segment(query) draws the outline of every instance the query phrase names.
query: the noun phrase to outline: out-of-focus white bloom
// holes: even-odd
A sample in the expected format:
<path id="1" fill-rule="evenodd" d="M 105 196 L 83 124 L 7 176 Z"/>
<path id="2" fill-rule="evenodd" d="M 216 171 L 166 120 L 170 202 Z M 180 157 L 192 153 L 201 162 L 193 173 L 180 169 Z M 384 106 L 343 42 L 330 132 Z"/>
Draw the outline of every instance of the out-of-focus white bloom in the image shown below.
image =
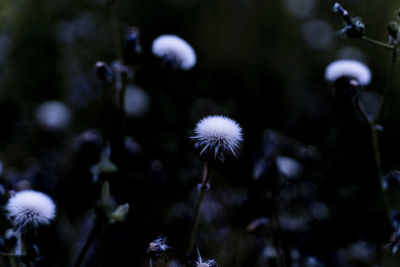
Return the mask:
<path id="1" fill-rule="evenodd" d="M 43 193 L 31 190 L 27 190 L 25 191 L 20 191 L 10 198 L 6 206 L 8 214 L 14 225 L 17 229 L 23 231 L 30 227 L 35 228 L 41 225 L 46 225 L 50 223 L 50 221 L 54 219 L 56 212 L 56 207 L 53 201 L 50 197 Z"/>
<path id="2" fill-rule="evenodd" d="M 213 115 L 204 118 L 197 123 L 194 131 L 196 135 L 190 138 L 196 140 L 195 146 L 201 149 L 200 155 L 206 152 L 213 154 L 214 158 L 224 160 L 226 152 L 228 152 L 236 156 L 236 151 L 238 148 L 241 141 L 243 140 L 242 129 L 237 122 L 227 117 L 219 115 Z"/>
<path id="3" fill-rule="evenodd" d="M 302 174 L 303 168 L 301 164 L 296 160 L 292 158 L 284 156 L 277 156 L 276 158 L 276 162 L 279 172 L 286 176 L 288 178 L 296 178 Z"/>
<path id="4" fill-rule="evenodd" d="M 313 19 L 307 21 L 302 24 L 301 28 L 302 36 L 304 40 L 308 45 L 311 49 L 320 50 L 327 50 L 331 47 L 335 40 L 334 35 L 335 37 L 334 31 L 329 23 L 323 20 L 317 19 Z"/>
<path id="5" fill-rule="evenodd" d="M 188 70 L 192 68 L 196 63 L 196 55 L 194 50 L 191 45 L 181 38 L 177 36 L 173 35 L 163 35 L 156 38 L 153 42 L 152 47 L 152 51 L 154 55 L 170 63 L 175 67 L 180 68 L 184 70 Z"/>
<path id="6" fill-rule="evenodd" d="M 36 115 L 36 119 L 40 125 L 51 130 L 61 130 L 67 128 L 69 124 L 71 117 L 70 111 L 68 107 L 64 103 L 57 101 L 47 101 L 42 104 L 38 107 L 37 107 L 35 115 Z"/>
<path id="7" fill-rule="evenodd" d="M 135 86 L 127 86 L 125 94 L 124 107 L 127 114 L 127 115 L 136 117 L 144 115 L 148 110 L 149 108 L 149 97 L 146 92 L 139 88 Z"/>
<path id="8" fill-rule="evenodd" d="M 315 0 L 286 0 L 286 3 L 289 10 L 293 15 L 300 18 L 304 18 L 310 15 L 314 9 L 316 4 Z"/>
<path id="9" fill-rule="evenodd" d="M 371 73 L 368 67 L 364 64 L 356 60 L 342 59 L 343 60 L 338 60 L 331 63 L 326 67 L 325 78 L 330 82 L 334 82 L 338 79 L 342 77 L 348 77 L 356 79 L 361 85 L 368 85 L 371 80 Z"/>
<path id="10" fill-rule="evenodd" d="M 216 261 L 212 259 L 202 259 L 202 258 L 198 249 L 198 260 L 193 264 L 197 267 L 216 267 L 217 265 Z"/>

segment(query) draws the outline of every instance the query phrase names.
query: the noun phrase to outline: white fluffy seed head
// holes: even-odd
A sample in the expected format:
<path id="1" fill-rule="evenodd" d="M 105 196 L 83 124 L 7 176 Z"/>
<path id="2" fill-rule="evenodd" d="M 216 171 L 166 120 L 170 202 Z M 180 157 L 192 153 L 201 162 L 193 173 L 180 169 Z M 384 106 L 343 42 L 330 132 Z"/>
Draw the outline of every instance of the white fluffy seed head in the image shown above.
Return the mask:
<path id="1" fill-rule="evenodd" d="M 188 70 L 192 68 L 196 63 L 196 55 L 194 50 L 191 45 L 181 38 L 177 36 L 173 35 L 161 35 L 154 40 L 152 46 L 152 53 L 156 56 L 163 59 L 171 64 L 175 67 L 180 68 L 184 70 Z"/>
<path id="2" fill-rule="evenodd" d="M 200 154 L 206 153 L 210 153 L 215 159 L 219 159 L 223 161 L 227 152 L 236 156 L 236 152 L 239 147 L 240 142 L 243 140 L 242 129 L 238 123 L 231 119 L 227 117 L 219 115 L 214 115 L 203 118 L 196 125 L 194 131 L 196 135 L 191 138 L 196 140 L 195 147 L 201 149 Z"/>
<path id="3" fill-rule="evenodd" d="M 31 228 L 36 228 L 40 225 L 46 225 L 50 223 L 50 221 L 54 219 L 56 211 L 56 207 L 53 201 L 50 197 L 43 193 L 37 191 L 29 190 L 25 190 L 17 193 L 9 199 L 6 208 L 8 212 L 9 217 L 12 221 L 17 230 L 25 231 Z"/>
<path id="4" fill-rule="evenodd" d="M 212 259 L 204 259 L 202 258 L 200 253 L 198 249 L 198 260 L 194 262 L 194 265 L 197 267 L 216 267 L 217 265 L 216 261 Z"/>
<path id="5" fill-rule="evenodd" d="M 371 80 L 371 73 L 369 68 L 364 64 L 356 60 L 342 59 L 343 60 L 338 60 L 331 63 L 326 67 L 325 76 L 326 80 L 333 83 L 338 79 L 342 77 L 348 77 L 356 79 L 360 84 L 364 86 L 369 84 Z"/>

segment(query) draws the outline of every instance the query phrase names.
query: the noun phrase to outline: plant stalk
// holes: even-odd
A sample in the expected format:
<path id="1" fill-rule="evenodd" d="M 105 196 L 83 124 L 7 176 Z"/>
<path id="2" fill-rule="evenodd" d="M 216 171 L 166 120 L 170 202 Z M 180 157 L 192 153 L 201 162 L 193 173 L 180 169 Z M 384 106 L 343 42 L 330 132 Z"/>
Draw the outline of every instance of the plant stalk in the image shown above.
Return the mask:
<path id="1" fill-rule="evenodd" d="M 193 252 L 195 241 L 197 231 L 199 223 L 201 206 L 202 201 L 204 197 L 205 192 L 207 188 L 207 183 L 209 175 L 209 171 L 208 162 L 207 159 L 204 163 L 202 181 L 200 189 L 200 191 L 197 203 L 195 210 L 195 214 L 194 221 L 191 231 L 190 239 L 189 243 L 188 254 L 189 255 Z"/>
<path id="2" fill-rule="evenodd" d="M 387 222 L 390 227 L 391 223 L 390 214 L 387 197 L 384 190 L 383 185 L 383 176 L 381 162 L 380 157 L 380 153 L 378 140 L 377 131 L 375 124 L 371 121 L 366 112 L 362 104 L 358 98 L 355 101 L 356 108 L 357 108 L 363 120 L 369 125 L 371 133 L 371 141 L 377 173 L 379 185 L 380 190 L 385 212 Z"/>
<path id="3" fill-rule="evenodd" d="M 98 221 L 97 220 L 86 241 L 75 262 L 74 266 L 76 267 L 80 267 L 82 264 L 84 259 L 96 236 L 98 232 L 101 228 L 101 223 Z"/>
<path id="4" fill-rule="evenodd" d="M 382 120 L 385 111 L 386 105 L 386 100 L 389 89 L 390 82 L 392 81 L 394 74 L 394 70 L 397 57 L 398 53 L 397 49 L 397 45 L 393 52 L 389 70 L 386 83 L 384 88 L 381 100 L 380 110 L 379 108 L 378 116 L 376 118 L 376 122 L 378 122 Z"/>
<path id="5" fill-rule="evenodd" d="M 396 48 L 396 46 L 390 45 L 386 43 L 366 37 L 367 36 L 362 36 L 361 39 L 372 44 L 376 45 L 392 50 Z"/>

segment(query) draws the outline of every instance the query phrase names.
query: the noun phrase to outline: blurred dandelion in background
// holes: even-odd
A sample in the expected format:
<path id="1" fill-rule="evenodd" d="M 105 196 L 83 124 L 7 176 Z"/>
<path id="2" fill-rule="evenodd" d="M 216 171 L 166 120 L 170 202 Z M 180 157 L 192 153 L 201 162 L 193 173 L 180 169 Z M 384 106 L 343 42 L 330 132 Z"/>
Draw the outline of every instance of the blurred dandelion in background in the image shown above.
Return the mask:
<path id="1" fill-rule="evenodd" d="M 342 77 L 346 77 L 355 79 L 362 85 L 368 85 L 371 80 L 371 73 L 368 67 L 364 64 L 356 60 L 341 59 L 343 60 L 338 60 L 331 63 L 326 67 L 325 77 L 328 81 L 333 83 L 337 80 Z"/>
<path id="2" fill-rule="evenodd" d="M 316 1 L 314 0 L 286 0 L 287 7 L 290 12 L 295 16 L 300 18 L 304 18 L 310 16 L 314 10 L 316 5 Z"/>
<path id="3" fill-rule="evenodd" d="M 304 40 L 311 49 L 320 50 L 328 50 L 332 47 L 334 40 L 334 33 L 331 26 L 326 21 L 322 20 L 314 20 L 316 19 L 307 21 L 302 25 L 301 30 Z"/>
<path id="4" fill-rule="evenodd" d="M 144 115 L 148 112 L 150 104 L 150 100 L 148 94 L 142 89 L 138 87 L 129 85 L 131 86 L 126 87 L 124 102 L 125 111 L 128 116 L 137 117 L 143 116 Z"/>
<path id="5" fill-rule="evenodd" d="M 40 126 L 50 130 L 62 130 L 66 129 L 69 125 L 71 118 L 71 114 L 69 108 L 63 103 L 59 101 L 47 101 L 37 107 L 35 113 L 36 119 Z"/>
<path id="6" fill-rule="evenodd" d="M 154 55 L 160 58 L 165 62 L 171 64 L 172 68 L 179 68 L 183 70 L 188 70 L 194 67 L 197 61 L 196 54 L 194 50 L 191 45 L 181 38 L 175 35 L 163 35 L 156 38 L 153 42 L 152 47 L 152 51 Z"/>

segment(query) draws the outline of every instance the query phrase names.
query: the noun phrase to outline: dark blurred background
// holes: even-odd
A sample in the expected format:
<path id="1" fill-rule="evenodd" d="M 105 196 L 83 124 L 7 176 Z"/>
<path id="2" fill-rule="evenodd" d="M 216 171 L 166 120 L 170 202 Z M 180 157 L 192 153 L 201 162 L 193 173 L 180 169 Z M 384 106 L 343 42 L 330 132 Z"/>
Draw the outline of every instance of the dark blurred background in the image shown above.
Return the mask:
<path id="1" fill-rule="evenodd" d="M 190 0 L 116 1 L 119 34 L 122 45 L 127 31 L 134 26 L 140 28 L 143 53 L 135 63 L 138 67 L 128 85 L 132 97 L 128 105 L 143 107 L 128 113 L 125 122 L 123 147 L 116 141 L 121 135 L 112 92 L 99 81 L 94 66 L 98 60 L 111 65 L 118 55 L 113 46 L 109 8 L 104 0 L 34 1 L 20 0 L 11 2 L 0 0 L 0 138 L 1 182 L 10 191 L 28 187 L 48 193 L 58 204 L 58 216 L 52 225 L 39 229 L 37 241 L 43 258 L 36 266 L 71 266 L 92 225 L 94 204 L 99 194 L 99 186 L 93 183 L 89 168 L 98 161 L 101 147 L 110 141 L 112 161 L 118 166 L 118 172 L 110 177 L 111 193 L 117 204 L 129 203 L 131 208 L 126 221 L 111 226 L 98 237 L 85 260 L 84 266 L 148 266 L 147 245 L 158 236 L 165 235 L 173 249 L 158 266 L 183 266 L 185 260 L 181 255 L 187 245 L 202 168 L 202 162 L 190 139 L 197 121 L 206 115 L 223 114 L 235 119 L 243 128 L 244 140 L 238 159 L 230 158 L 212 168 L 210 190 L 206 193 L 196 245 L 205 258 L 213 258 L 222 266 L 277 266 L 277 242 L 294 266 L 368 266 L 381 261 L 395 266 L 397 258 L 389 255 L 390 227 L 386 222 L 372 151 L 368 127 L 359 118 L 342 111 L 347 109 L 335 104 L 331 86 L 324 79 L 325 66 L 338 58 L 350 58 L 363 61 L 372 69 L 373 81 L 362 93 L 362 101 L 371 115 L 376 115 L 389 70 L 391 53 L 382 48 L 336 34 L 343 26 L 343 19 L 332 11 L 333 1 L 303 0 Z M 400 168 L 398 153 L 400 149 L 400 97 L 398 71 L 394 77 L 379 138 L 384 173 Z M 387 22 L 395 19 L 395 10 L 400 7 L 398 1 L 349 0 L 341 2 L 350 14 L 364 19 L 366 36 L 387 42 Z M 197 65 L 189 71 L 172 70 L 151 55 L 151 43 L 158 35 L 177 34 L 188 41 L 197 52 Z M 245 227 L 258 218 L 265 218 L 264 229 L 249 232 Z M 278 234 L 273 222 L 276 210 L 282 227 Z M 390 208 L 396 208 L 394 195 Z"/>

